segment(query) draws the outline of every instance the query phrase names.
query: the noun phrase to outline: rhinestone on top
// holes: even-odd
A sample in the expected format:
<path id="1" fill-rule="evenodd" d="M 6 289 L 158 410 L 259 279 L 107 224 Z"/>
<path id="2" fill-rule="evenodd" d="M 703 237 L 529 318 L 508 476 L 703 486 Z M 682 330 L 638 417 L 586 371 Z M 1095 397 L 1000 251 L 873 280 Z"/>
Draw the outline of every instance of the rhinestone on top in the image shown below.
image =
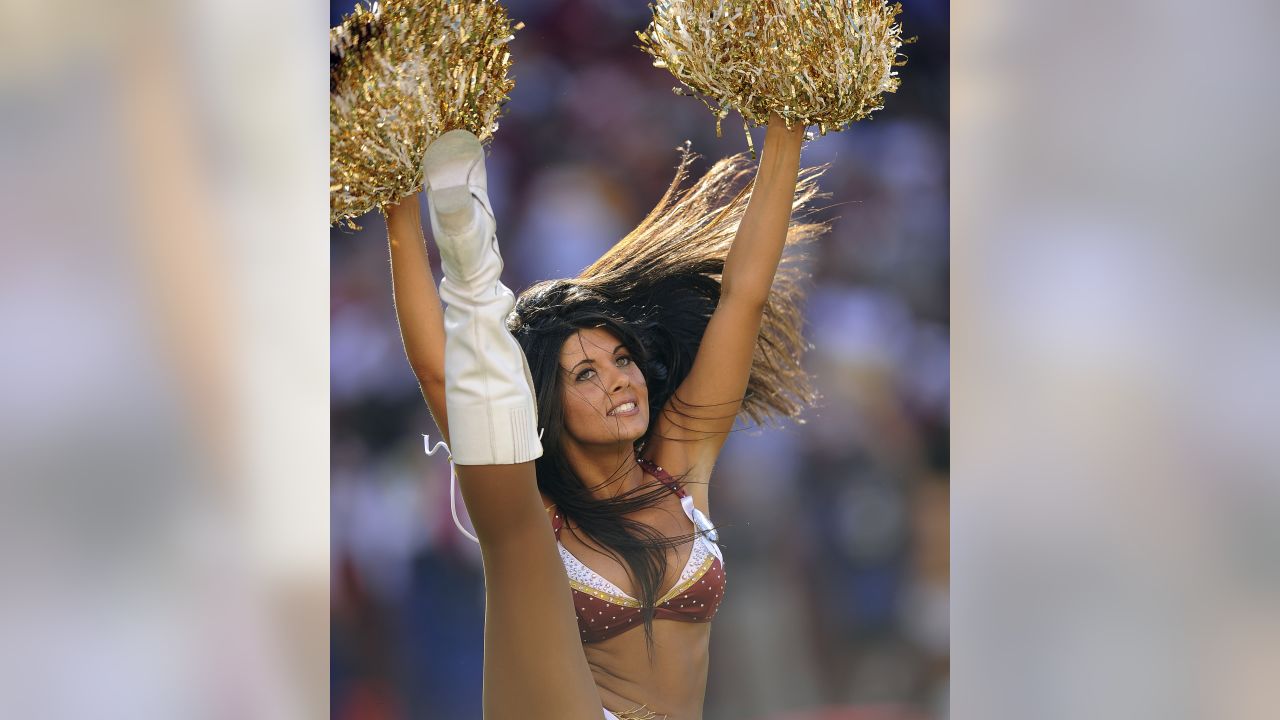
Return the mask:
<path id="1" fill-rule="evenodd" d="M 586 591 L 590 594 L 617 605 L 632 607 L 639 607 L 640 603 L 609 581 L 582 563 L 565 548 L 563 544 L 557 543 L 560 554 L 570 581 L 581 590 Z"/>

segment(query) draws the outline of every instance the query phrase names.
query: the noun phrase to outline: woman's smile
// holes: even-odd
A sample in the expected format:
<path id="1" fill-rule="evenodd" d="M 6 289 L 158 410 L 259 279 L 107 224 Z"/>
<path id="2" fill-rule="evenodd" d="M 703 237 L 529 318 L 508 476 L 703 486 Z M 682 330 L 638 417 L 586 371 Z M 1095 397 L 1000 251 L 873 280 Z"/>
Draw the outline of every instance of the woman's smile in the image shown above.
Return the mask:
<path id="1" fill-rule="evenodd" d="M 637 405 L 634 401 L 629 401 L 621 404 L 609 411 L 608 415 L 613 416 L 631 416 L 639 413 L 639 409 Z"/>

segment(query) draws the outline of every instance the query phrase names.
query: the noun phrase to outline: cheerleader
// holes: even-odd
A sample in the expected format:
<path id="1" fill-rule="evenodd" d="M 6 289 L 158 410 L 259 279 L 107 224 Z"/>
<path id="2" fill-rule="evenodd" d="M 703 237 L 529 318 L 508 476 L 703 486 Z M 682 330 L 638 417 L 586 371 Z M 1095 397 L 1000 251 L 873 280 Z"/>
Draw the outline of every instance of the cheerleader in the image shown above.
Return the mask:
<path id="1" fill-rule="evenodd" d="M 430 273 L 416 194 L 386 208 L 395 304 L 407 356 L 447 445 L 481 550 L 486 584 L 483 708 L 487 720 L 701 719 L 707 677 L 710 622 L 725 593 L 724 561 L 710 517 L 708 488 L 715 462 L 736 418 L 793 417 L 812 397 L 797 359 L 804 345 L 797 308 L 799 269 L 783 261 L 785 245 L 820 235 L 823 226 L 792 221 L 793 212 L 815 196 L 814 173 L 799 173 L 803 127 L 787 128 L 775 114 L 770 120 L 753 182 L 747 182 L 750 165 L 742 155 L 720 161 L 690 189 L 681 189 L 689 154 L 662 201 L 638 228 L 578 278 L 538 283 L 517 299 L 501 281 L 502 262 L 486 186 L 483 150 L 475 136 L 461 129 L 443 134 L 428 146 L 423 165 L 426 204 L 443 274 L 438 293 Z"/>

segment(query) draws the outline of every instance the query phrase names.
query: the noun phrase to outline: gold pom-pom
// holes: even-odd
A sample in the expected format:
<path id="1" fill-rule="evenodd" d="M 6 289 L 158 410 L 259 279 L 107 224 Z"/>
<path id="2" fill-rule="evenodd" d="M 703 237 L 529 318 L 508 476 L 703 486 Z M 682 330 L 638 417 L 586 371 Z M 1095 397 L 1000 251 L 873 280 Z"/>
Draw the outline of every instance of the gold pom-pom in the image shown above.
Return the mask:
<path id="1" fill-rule="evenodd" d="M 737 110 L 748 124 L 764 125 L 773 111 L 790 125 L 817 126 L 820 133 L 842 129 L 882 108 L 883 93 L 895 92 L 900 82 L 893 68 L 906 63 L 897 53 L 903 42 L 900 23 L 894 22 L 902 7 L 882 0 L 658 0 L 650 5 L 652 20 L 646 31 L 638 33 L 642 48 L 654 58 L 654 66 L 667 69 L 710 109 L 717 119 L 717 131 L 730 110 Z"/>
<path id="2" fill-rule="evenodd" d="M 330 175 L 331 225 L 395 202 L 422 186 L 421 159 L 430 140 L 451 129 L 467 129 L 486 142 L 497 129 L 497 118 L 515 82 L 507 75 L 512 61 L 506 46 L 523 23 L 512 25 L 504 8 L 493 0 L 388 0 L 369 9 L 359 6 L 330 32 Z"/>

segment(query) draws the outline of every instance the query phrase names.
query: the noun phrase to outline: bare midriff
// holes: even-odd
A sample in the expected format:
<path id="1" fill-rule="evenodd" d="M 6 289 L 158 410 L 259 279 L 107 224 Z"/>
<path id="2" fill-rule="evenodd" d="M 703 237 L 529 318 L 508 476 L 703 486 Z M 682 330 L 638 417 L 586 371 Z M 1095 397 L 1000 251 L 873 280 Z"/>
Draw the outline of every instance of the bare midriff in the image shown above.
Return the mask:
<path id="1" fill-rule="evenodd" d="M 647 650 L 643 627 L 637 627 L 612 638 L 582 646 L 605 708 L 617 713 L 633 711 L 642 706 L 657 720 L 701 720 L 708 669 L 708 652 L 711 623 L 695 623 L 666 620 L 656 620 L 653 627 L 654 646 L 651 660 Z"/>

